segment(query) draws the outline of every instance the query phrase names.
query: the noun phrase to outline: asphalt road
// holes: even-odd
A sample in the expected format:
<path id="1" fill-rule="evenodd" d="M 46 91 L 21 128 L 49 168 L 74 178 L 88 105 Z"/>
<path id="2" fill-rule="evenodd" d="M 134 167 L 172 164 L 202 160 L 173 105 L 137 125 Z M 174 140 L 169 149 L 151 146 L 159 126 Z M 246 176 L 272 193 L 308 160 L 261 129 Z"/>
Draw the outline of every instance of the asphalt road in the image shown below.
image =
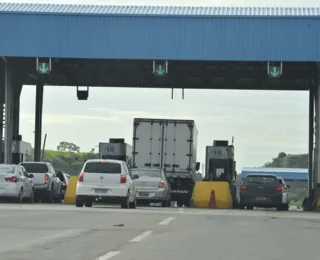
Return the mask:
<path id="1" fill-rule="evenodd" d="M 252 211 L 240 210 L 212 210 L 165 208 L 140 208 L 135 210 L 103 207 L 83 208 L 67 205 L 48 205 L 40 204 L 28 205 L 0 204 L 0 260 L 97 260 L 164 260 L 196 260 L 209 259 L 220 260 L 274 260 L 279 259 L 284 260 L 319 259 L 318 251 L 320 244 L 320 214 L 303 212 Z"/>

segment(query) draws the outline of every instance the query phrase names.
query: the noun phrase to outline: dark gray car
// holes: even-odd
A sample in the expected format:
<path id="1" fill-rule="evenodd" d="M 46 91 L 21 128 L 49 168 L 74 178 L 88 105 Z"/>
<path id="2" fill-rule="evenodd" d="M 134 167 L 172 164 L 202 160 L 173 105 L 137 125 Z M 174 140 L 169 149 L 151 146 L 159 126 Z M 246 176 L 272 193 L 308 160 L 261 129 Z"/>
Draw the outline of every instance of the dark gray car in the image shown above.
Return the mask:
<path id="1" fill-rule="evenodd" d="M 157 203 L 161 202 L 162 206 L 166 207 L 170 205 L 171 193 L 170 186 L 165 176 L 164 171 L 159 169 L 145 168 L 134 168 L 130 171 L 132 171 L 132 175 L 138 175 L 139 179 L 134 180 L 137 191 L 137 203 L 142 204 Z"/>
<path id="2" fill-rule="evenodd" d="M 267 174 L 263 175 L 259 174 L 255 175 L 251 174 L 245 178 L 240 190 L 240 207 L 242 208 L 247 207 L 247 209 L 252 209 L 255 207 L 271 208 L 275 207 L 278 210 L 288 210 L 288 201 L 287 188 L 281 185 L 277 176 L 272 174 Z"/>

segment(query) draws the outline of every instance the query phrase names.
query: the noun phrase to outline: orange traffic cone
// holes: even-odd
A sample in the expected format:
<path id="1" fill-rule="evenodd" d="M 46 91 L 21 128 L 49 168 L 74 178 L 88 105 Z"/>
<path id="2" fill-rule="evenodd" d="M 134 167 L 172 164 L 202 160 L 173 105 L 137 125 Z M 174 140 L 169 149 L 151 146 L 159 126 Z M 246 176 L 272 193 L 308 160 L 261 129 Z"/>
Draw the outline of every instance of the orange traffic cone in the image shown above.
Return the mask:
<path id="1" fill-rule="evenodd" d="M 216 203 L 215 194 L 214 190 L 211 190 L 211 193 L 209 203 L 209 208 L 216 208 Z"/>

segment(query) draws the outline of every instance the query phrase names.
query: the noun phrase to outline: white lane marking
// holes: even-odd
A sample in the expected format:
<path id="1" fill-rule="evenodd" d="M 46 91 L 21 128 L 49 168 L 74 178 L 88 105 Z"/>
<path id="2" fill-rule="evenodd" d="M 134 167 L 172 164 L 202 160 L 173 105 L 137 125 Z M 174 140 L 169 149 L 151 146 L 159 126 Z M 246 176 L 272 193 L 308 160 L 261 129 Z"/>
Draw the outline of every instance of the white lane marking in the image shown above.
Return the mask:
<path id="1" fill-rule="evenodd" d="M 139 242 L 146 238 L 154 232 L 150 230 L 151 231 L 146 231 L 139 235 L 129 241 L 130 242 Z"/>
<path id="2" fill-rule="evenodd" d="M 179 214 L 180 212 L 181 214 L 185 213 L 183 208 L 179 208 L 178 212 L 179 210 Z"/>
<path id="3" fill-rule="evenodd" d="M 97 258 L 96 260 L 107 260 L 121 253 L 121 251 L 111 251 L 106 254 Z"/>
<path id="4" fill-rule="evenodd" d="M 167 225 L 175 219 L 177 218 L 175 217 L 170 217 L 165 219 L 159 223 L 157 224 L 160 225 Z"/>

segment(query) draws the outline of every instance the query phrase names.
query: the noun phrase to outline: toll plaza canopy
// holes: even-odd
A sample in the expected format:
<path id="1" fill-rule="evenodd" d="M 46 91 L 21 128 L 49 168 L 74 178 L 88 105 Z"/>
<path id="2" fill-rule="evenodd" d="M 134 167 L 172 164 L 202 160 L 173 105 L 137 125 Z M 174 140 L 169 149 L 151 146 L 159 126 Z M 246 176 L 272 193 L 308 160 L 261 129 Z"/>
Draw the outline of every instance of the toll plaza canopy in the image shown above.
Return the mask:
<path id="1" fill-rule="evenodd" d="M 178 60 L 245 61 L 318 62 L 320 58 L 320 8 L 289 8 L 213 7 L 171 6 L 93 5 L 41 4 L 25 3 L 0 3 L 0 56 L 15 57 L 85 58 L 90 59 L 129 59 Z"/>
<path id="2" fill-rule="evenodd" d="M 298 168 L 243 168 L 241 174 L 241 178 L 243 179 L 249 174 L 274 174 L 278 176 L 283 178 L 285 180 L 292 181 L 296 180 L 301 181 L 307 181 L 308 179 L 308 169 Z"/>

